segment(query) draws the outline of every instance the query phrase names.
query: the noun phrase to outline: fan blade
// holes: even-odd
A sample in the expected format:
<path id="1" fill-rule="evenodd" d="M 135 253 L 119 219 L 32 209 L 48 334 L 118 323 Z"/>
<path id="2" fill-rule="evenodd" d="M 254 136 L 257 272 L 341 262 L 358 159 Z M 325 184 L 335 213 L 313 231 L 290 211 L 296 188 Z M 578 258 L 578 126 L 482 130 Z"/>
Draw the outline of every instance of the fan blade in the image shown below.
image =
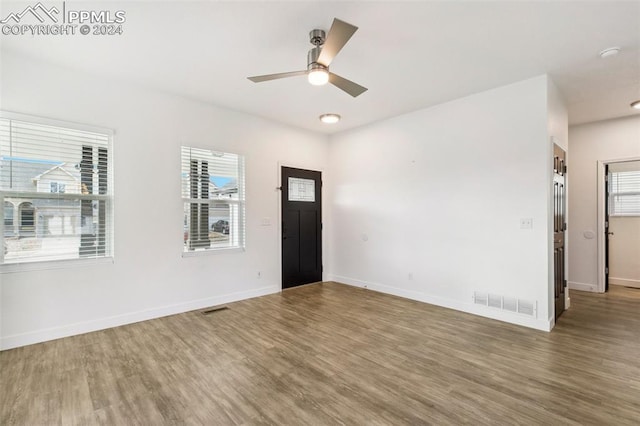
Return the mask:
<path id="1" fill-rule="evenodd" d="M 368 89 L 353 82 L 338 75 L 333 73 L 329 73 L 329 82 L 347 93 L 352 96 L 356 97 L 368 90 Z"/>
<path id="2" fill-rule="evenodd" d="M 307 70 L 301 70 L 303 71 L 298 71 L 281 73 L 265 75 L 249 77 L 247 78 L 250 80 L 257 83 L 266 81 L 278 79 L 303 75 L 307 74 Z"/>
<path id="3" fill-rule="evenodd" d="M 334 17 L 334 20 L 324 43 L 317 61 L 320 64 L 328 67 L 334 58 L 348 41 L 358 28 Z"/>

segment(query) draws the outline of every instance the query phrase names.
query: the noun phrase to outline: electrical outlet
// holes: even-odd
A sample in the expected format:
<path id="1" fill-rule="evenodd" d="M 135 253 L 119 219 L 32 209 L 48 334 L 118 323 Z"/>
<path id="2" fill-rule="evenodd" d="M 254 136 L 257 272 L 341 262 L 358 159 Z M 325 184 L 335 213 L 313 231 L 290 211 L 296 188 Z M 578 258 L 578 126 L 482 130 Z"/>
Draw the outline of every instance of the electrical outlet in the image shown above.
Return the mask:
<path id="1" fill-rule="evenodd" d="M 520 229 L 532 229 L 533 227 L 533 219 L 531 218 L 521 218 L 520 221 Z"/>

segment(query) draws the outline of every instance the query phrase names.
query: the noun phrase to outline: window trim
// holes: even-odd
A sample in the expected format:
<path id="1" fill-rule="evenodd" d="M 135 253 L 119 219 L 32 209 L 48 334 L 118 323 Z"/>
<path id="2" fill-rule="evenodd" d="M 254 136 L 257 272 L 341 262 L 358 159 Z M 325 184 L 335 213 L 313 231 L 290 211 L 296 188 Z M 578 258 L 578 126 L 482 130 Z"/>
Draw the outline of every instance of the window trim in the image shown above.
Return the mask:
<path id="1" fill-rule="evenodd" d="M 54 119 L 37 116 L 18 113 L 0 110 L 0 118 L 8 119 L 12 120 L 32 122 L 32 123 L 37 124 L 59 127 L 64 127 L 75 130 L 98 133 L 102 133 L 109 136 L 112 139 L 116 132 L 112 129 L 97 126 L 89 125 L 73 122 Z"/>
<path id="2" fill-rule="evenodd" d="M 108 137 L 109 162 L 107 166 L 109 190 L 107 195 L 96 194 L 92 195 L 60 193 L 45 193 L 14 191 L 0 191 L 0 201 L 3 206 L 7 195 L 14 197 L 24 197 L 42 199 L 49 199 L 53 196 L 58 199 L 81 199 L 104 201 L 108 201 L 109 209 L 109 226 L 107 232 L 107 238 L 111 243 L 109 256 L 67 259 L 27 261 L 15 263 L 4 263 L 4 249 L 0 247 L 0 274 L 42 270 L 63 269 L 74 267 L 110 263 L 115 263 L 115 224 L 115 192 L 114 161 L 115 157 L 114 142 L 115 131 L 109 128 L 27 114 L 13 112 L 0 109 L 0 118 L 19 121 L 41 125 L 57 127 L 102 134 Z M 4 207 L 0 213 L 0 232 L 3 236 L 4 241 Z"/>
<path id="3" fill-rule="evenodd" d="M 35 271 L 65 269 L 86 266 L 106 264 L 115 264 L 115 259 L 112 255 L 99 258 L 73 259 L 50 260 L 42 261 L 27 261 L 19 263 L 0 264 L 0 275 L 5 274 Z"/>
<path id="4" fill-rule="evenodd" d="M 246 252 L 246 247 L 233 247 L 226 247 L 212 248 L 200 250 L 188 251 L 182 251 L 182 258 L 205 256 L 210 255 L 218 255 L 238 253 L 242 253 Z"/>

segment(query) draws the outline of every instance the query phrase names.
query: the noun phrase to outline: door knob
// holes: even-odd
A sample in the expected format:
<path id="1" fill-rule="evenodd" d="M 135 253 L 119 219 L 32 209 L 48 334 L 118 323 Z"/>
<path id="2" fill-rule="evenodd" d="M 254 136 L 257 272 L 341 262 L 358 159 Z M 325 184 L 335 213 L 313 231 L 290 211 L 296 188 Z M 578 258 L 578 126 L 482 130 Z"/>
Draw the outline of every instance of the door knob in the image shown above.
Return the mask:
<path id="1" fill-rule="evenodd" d="M 608 235 L 614 235 L 614 232 L 607 232 Z"/>

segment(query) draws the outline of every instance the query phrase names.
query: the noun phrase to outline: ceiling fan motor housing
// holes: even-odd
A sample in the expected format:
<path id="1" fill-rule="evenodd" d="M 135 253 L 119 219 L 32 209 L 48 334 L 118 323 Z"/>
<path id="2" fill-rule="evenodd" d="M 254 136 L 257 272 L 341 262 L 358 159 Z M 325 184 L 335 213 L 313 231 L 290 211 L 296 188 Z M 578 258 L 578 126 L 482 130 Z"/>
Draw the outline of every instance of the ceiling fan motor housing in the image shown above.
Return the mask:
<path id="1" fill-rule="evenodd" d="M 326 34 L 324 30 L 319 29 L 315 29 L 309 32 L 310 43 L 317 47 L 318 46 L 322 46 L 320 45 L 324 44 L 326 38 Z"/>
<path id="2" fill-rule="evenodd" d="M 311 71 L 315 69 L 326 69 L 326 67 L 322 65 L 317 63 L 317 61 L 321 51 L 321 47 L 324 43 L 326 38 L 326 34 L 324 30 L 319 29 L 315 29 L 309 32 L 310 43 L 314 45 L 315 47 L 309 50 L 307 59 L 307 70 Z"/>
<path id="3" fill-rule="evenodd" d="M 310 71 L 314 69 L 327 69 L 327 67 L 316 62 L 320 54 L 321 50 L 322 49 L 318 46 L 309 50 L 308 55 L 307 67 L 308 71 Z"/>

